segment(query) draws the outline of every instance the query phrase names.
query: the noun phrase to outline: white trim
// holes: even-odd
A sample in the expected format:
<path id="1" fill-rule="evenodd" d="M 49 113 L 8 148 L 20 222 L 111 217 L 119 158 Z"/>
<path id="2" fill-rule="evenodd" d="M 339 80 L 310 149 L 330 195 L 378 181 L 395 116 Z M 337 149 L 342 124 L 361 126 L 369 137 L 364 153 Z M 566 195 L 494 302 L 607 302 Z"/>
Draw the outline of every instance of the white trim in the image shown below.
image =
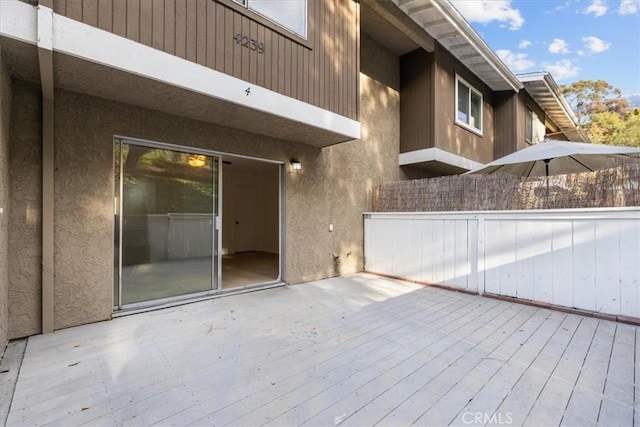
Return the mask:
<path id="1" fill-rule="evenodd" d="M 53 10 L 44 6 L 37 6 L 37 44 L 38 48 L 49 50 L 53 50 Z"/>
<path id="2" fill-rule="evenodd" d="M 0 0 L 0 36 L 6 37 L 34 45 L 37 45 L 37 25 L 38 17 L 35 7 L 17 0 Z"/>
<path id="3" fill-rule="evenodd" d="M 254 0 L 231 0 L 235 3 L 251 12 L 256 14 L 284 30 L 289 32 L 305 40 L 308 40 L 308 23 L 309 19 L 308 15 L 309 13 L 308 0 L 302 0 L 305 1 L 305 4 L 304 31 L 304 35 L 286 25 L 278 21 L 276 17 L 270 16 L 253 8 L 251 4 Z"/>
<path id="4" fill-rule="evenodd" d="M 88 61 L 123 71 L 241 106 L 342 135 L 351 139 L 358 139 L 362 136 L 359 122 L 340 115 L 200 65 L 54 13 L 53 18 L 53 31 L 52 50 Z M 19 1 L 10 1 L 0 0 L 0 35 L 12 38 L 32 44 L 37 44 L 37 16 L 35 7 Z M 250 95 L 244 92 L 250 87 Z"/>
<path id="5" fill-rule="evenodd" d="M 511 89 L 517 93 L 523 86 L 519 80 L 465 19 L 448 0 L 392 0 L 403 12 L 423 28 L 425 32 L 441 43 L 445 49 L 449 50 L 448 45 L 451 39 L 445 35 L 457 33 L 464 39 L 465 47 L 458 53 L 450 51 L 452 55 L 465 65 L 494 91 Z M 466 59 L 462 57 L 468 55 L 470 49 L 476 54 Z M 446 20 L 436 25 L 432 25 L 437 16 L 437 21 Z M 447 29 L 442 30 L 443 23 Z"/>
<path id="6" fill-rule="evenodd" d="M 432 161 L 436 161 L 442 163 L 468 170 L 474 170 L 483 166 L 483 164 L 438 148 L 428 148 L 399 154 L 399 165 L 402 166 L 415 164 Z"/>
<path id="7" fill-rule="evenodd" d="M 558 87 L 550 73 L 546 72 L 539 72 L 537 73 L 531 73 L 518 75 L 522 82 L 535 82 L 539 81 L 543 82 L 549 93 L 553 98 L 562 110 L 563 112 L 576 128 L 579 124 L 577 119 L 566 99 L 562 94 L 560 88 Z"/>
<path id="8" fill-rule="evenodd" d="M 562 93 L 559 87 L 549 72 L 535 72 L 519 74 L 516 76 L 524 83 L 537 83 L 541 82 L 547 90 L 547 94 L 552 98 L 563 113 L 564 117 L 560 118 L 552 111 L 547 111 L 547 115 L 564 134 L 575 132 L 581 138 L 581 142 L 590 142 L 588 136 L 582 128 L 570 105 Z M 533 99 L 542 107 L 547 110 L 544 106 L 546 99 L 540 99 L 535 96 L 525 84 L 525 88 L 530 94 Z M 572 129 L 567 129 L 561 124 L 563 118 L 570 122 L 568 125 Z"/>
<path id="9" fill-rule="evenodd" d="M 454 116 L 455 118 L 455 123 L 467 129 L 480 136 L 483 136 L 484 108 L 484 98 L 483 94 L 459 75 L 455 73 L 455 98 L 454 102 L 455 106 Z M 458 103 L 459 99 L 458 92 L 458 83 L 461 82 L 469 89 L 469 108 L 468 117 L 470 120 L 472 107 L 471 96 L 473 92 L 480 96 L 480 124 L 479 128 L 464 122 L 458 119 L 458 114 L 459 110 Z"/>
<path id="10" fill-rule="evenodd" d="M 442 1 L 438 1 L 430 0 L 430 3 L 446 17 L 464 37 L 468 42 L 482 57 L 491 68 L 516 92 L 522 89 L 523 85 L 508 67 L 497 55 L 452 4 L 448 0 Z M 476 75 L 480 72 L 474 71 L 474 67 L 468 66 Z"/>
<path id="11" fill-rule="evenodd" d="M 458 219 L 477 219 L 483 215 L 488 219 L 509 219 L 515 216 L 531 220 L 537 220 L 546 221 L 550 219 L 582 220 L 611 218 L 609 214 L 615 214 L 617 219 L 640 220 L 640 207 L 633 207 L 578 208 L 556 209 L 505 210 L 485 211 L 452 211 L 430 212 L 363 212 L 364 217 L 374 219 L 378 218 L 393 219 L 411 219 L 417 217 L 443 218 L 448 217 L 455 217 Z"/>

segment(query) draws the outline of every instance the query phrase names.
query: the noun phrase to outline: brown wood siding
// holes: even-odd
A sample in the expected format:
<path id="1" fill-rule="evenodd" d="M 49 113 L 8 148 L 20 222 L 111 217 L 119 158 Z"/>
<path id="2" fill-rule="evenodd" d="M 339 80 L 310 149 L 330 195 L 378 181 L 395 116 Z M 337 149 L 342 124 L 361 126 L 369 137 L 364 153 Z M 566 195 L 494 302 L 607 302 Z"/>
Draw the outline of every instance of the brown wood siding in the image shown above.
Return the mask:
<path id="1" fill-rule="evenodd" d="M 495 112 L 494 129 L 494 159 L 500 158 L 517 150 L 519 141 L 518 132 L 519 125 L 518 118 L 521 117 L 519 96 L 512 91 L 502 91 L 494 94 L 494 108 Z M 523 129 L 520 133 L 521 137 L 524 133 Z M 523 121 L 522 126 L 525 126 Z"/>
<path id="2" fill-rule="evenodd" d="M 433 134 L 434 108 L 433 83 L 433 55 L 420 48 L 400 57 L 400 153 L 434 147 Z"/>
<path id="3" fill-rule="evenodd" d="M 539 120 L 543 123 L 545 123 L 546 116 L 544 111 L 525 90 L 519 92 L 517 96 L 514 96 L 517 102 L 516 111 L 517 116 L 514 122 L 513 137 L 515 140 L 515 150 L 519 150 L 528 146 L 526 131 L 526 118 L 529 108 L 537 115 Z"/>
<path id="4" fill-rule="evenodd" d="M 495 137 L 494 144 L 494 158 L 499 158 L 529 146 L 529 144 L 526 139 L 526 119 L 529 107 L 538 117 L 544 124 L 545 118 L 545 112 L 525 91 L 521 91 L 517 94 L 511 91 L 495 92 L 494 97 L 495 121 L 494 126 Z"/>
<path id="5" fill-rule="evenodd" d="M 353 119 L 358 119 L 359 33 L 359 4 L 352 0 L 309 0 L 308 39 L 303 42 L 274 25 L 265 25 L 265 20 L 224 0 L 54 0 L 54 12 L 188 60 Z M 241 34 L 264 43 L 265 51 L 262 55 L 233 41 L 236 34 Z"/>
<path id="6" fill-rule="evenodd" d="M 486 163 L 493 160 L 494 144 L 494 116 L 492 91 L 484 83 L 440 45 L 436 41 L 435 56 L 435 116 L 434 126 L 435 132 L 434 137 L 435 147 L 477 162 Z M 482 93 L 484 106 L 483 113 L 483 131 L 481 136 L 463 126 L 456 124 L 455 101 L 455 78 L 456 74 Z"/>
<path id="7" fill-rule="evenodd" d="M 524 148 L 529 145 L 526 141 L 525 129 L 526 127 L 526 116 L 525 116 L 527 109 L 526 110 L 527 99 L 530 99 L 525 91 L 520 91 L 517 96 L 516 116 L 513 132 L 513 136 L 516 141 L 516 150 Z"/>

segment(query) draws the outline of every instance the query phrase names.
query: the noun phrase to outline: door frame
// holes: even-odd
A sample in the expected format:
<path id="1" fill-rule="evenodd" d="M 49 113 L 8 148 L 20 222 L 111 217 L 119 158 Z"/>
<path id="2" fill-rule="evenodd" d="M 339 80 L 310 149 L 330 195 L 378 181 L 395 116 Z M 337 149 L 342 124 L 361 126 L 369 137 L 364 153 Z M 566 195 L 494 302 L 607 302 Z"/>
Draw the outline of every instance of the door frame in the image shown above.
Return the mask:
<path id="1" fill-rule="evenodd" d="M 244 155 L 229 153 L 189 146 L 119 135 L 113 135 L 113 148 L 117 142 L 133 145 L 209 156 L 218 160 L 217 176 L 218 182 L 217 207 L 218 211 L 213 224 L 215 247 L 216 258 L 212 264 L 212 278 L 215 282 L 216 287 L 206 291 L 123 305 L 122 300 L 122 218 L 123 166 L 121 157 L 118 161 L 120 169 L 120 182 L 114 182 L 112 198 L 114 202 L 114 210 L 113 237 L 118 233 L 119 247 L 112 244 L 113 250 L 111 259 L 115 260 L 117 250 L 118 260 L 118 302 L 115 301 L 115 276 L 112 281 L 112 290 L 113 314 L 136 312 L 181 304 L 188 300 L 194 301 L 212 298 L 224 294 L 245 292 L 257 289 L 283 285 L 284 257 L 285 259 L 284 246 L 285 225 L 284 216 L 284 179 L 283 170 L 285 162 Z M 224 231 L 222 225 L 223 205 L 224 177 L 223 157 L 241 158 L 278 165 L 278 194 L 279 218 L 278 222 L 279 236 L 279 266 L 278 277 L 273 281 L 224 290 L 222 288 L 222 235 Z M 114 148 L 113 169 L 112 177 L 115 177 L 115 150 Z M 119 188 L 118 192 L 120 196 L 116 206 L 116 184 Z M 120 215 L 118 224 L 116 220 L 116 215 Z"/>

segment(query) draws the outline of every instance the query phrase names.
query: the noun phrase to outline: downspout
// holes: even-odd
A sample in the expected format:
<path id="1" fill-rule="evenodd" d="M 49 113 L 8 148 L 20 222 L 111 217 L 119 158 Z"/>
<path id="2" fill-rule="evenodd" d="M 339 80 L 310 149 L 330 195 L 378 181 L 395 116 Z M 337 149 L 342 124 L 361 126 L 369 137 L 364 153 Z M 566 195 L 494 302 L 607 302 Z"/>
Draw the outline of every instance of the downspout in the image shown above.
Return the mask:
<path id="1" fill-rule="evenodd" d="M 42 334 L 54 332 L 54 96 L 53 73 L 53 19 L 52 0 L 40 0 L 37 9 L 37 41 L 39 65 L 43 102 L 42 107 L 42 215 Z"/>

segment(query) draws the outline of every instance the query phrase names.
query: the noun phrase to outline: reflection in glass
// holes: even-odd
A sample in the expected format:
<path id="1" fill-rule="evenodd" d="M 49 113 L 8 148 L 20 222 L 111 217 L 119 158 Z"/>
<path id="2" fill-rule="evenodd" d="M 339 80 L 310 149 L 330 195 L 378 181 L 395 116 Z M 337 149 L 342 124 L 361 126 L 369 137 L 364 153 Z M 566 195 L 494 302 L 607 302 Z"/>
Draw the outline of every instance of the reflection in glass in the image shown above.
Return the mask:
<path id="1" fill-rule="evenodd" d="M 306 39 L 307 9 L 307 0 L 251 0 L 249 3 L 249 8 L 261 14 L 276 23 L 296 33 Z"/>
<path id="2" fill-rule="evenodd" d="M 198 155 L 195 163 L 193 154 L 122 143 L 116 151 L 116 159 L 122 161 L 122 212 L 119 216 L 122 220 L 121 254 L 122 258 L 122 305 L 211 290 L 213 286 L 213 270 L 214 224 L 217 188 L 214 183 L 217 176 L 217 164 L 211 156 Z M 116 176 L 121 167 L 117 163 Z"/>
<path id="3" fill-rule="evenodd" d="M 458 89 L 457 94 L 458 98 L 457 103 L 457 119 L 464 123 L 468 123 L 469 109 L 469 89 L 462 82 L 458 81 Z"/>
<path id="4" fill-rule="evenodd" d="M 477 93 L 471 90 L 471 108 L 470 119 L 469 124 L 475 128 L 481 131 L 481 122 L 482 124 L 481 118 L 482 100 L 481 96 Z"/>

